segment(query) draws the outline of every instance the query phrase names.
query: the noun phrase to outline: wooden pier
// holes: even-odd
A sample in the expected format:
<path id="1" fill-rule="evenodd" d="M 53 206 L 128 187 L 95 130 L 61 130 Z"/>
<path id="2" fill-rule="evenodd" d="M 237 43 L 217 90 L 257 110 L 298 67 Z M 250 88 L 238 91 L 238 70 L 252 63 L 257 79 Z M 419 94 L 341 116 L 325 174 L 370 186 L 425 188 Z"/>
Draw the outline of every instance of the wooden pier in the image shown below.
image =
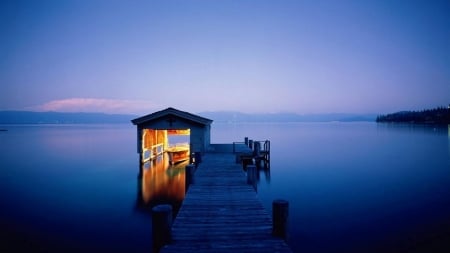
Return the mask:
<path id="1" fill-rule="evenodd" d="M 202 157 L 202 161 L 196 170 L 193 179 L 182 205 L 172 226 L 172 238 L 170 243 L 162 248 L 160 252 L 252 252 L 292 252 L 283 239 L 272 235 L 272 219 L 268 211 L 264 209 L 253 187 L 247 183 L 247 178 L 240 164 L 235 163 L 235 154 L 231 153 L 207 153 Z"/>

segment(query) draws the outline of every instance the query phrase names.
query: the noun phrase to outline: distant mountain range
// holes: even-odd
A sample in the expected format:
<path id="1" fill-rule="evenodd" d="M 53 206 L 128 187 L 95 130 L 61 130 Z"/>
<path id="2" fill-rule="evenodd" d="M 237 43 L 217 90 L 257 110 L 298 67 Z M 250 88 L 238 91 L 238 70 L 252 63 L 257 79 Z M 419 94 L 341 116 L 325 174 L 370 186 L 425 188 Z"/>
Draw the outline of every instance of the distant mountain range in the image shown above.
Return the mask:
<path id="1" fill-rule="evenodd" d="M 124 114 L 87 113 L 44 112 L 18 111 L 0 111 L 0 124 L 104 124 L 127 123 L 131 124 L 130 120 L 139 117 L 138 115 Z M 217 122 L 323 122 L 338 121 L 342 122 L 359 121 L 375 121 L 377 115 L 373 114 L 349 114 L 341 113 L 319 114 L 307 114 L 303 115 L 291 113 L 273 113 L 251 114 L 236 112 L 203 112 L 197 114 L 203 117 L 211 119 Z"/>
<path id="2" fill-rule="evenodd" d="M 361 114 L 339 113 L 315 114 L 306 114 L 284 113 L 269 113 L 251 114 L 236 112 L 203 112 L 198 115 L 214 120 L 216 122 L 326 122 L 337 121 L 341 122 L 364 121 L 375 121 L 377 114 Z"/>

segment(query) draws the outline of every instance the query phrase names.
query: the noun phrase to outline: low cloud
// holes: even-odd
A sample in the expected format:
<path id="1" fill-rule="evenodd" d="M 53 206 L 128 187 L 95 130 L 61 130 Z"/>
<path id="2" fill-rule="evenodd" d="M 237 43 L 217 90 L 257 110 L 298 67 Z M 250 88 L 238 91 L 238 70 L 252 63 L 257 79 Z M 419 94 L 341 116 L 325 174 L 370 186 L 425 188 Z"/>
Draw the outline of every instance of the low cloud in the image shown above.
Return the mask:
<path id="1" fill-rule="evenodd" d="M 147 113 L 161 108 L 157 105 L 149 101 L 143 100 L 130 100 L 110 99 L 88 98 L 67 98 L 69 99 L 56 100 L 50 101 L 46 103 L 28 108 L 27 109 L 38 111 L 47 111 L 70 112 L 97 112 L 121 114 L 138 114 Z"/>

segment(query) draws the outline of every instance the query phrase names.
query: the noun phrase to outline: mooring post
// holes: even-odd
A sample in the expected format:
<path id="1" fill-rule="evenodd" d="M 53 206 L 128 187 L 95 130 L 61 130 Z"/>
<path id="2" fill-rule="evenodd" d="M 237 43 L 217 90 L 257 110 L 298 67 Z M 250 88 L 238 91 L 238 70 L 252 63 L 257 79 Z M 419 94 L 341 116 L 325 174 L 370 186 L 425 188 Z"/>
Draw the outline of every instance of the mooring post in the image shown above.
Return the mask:
<path id="1" fill-rule="evenodd" d="M 249 140 L 248 143 L 248 147 L 251 149 L 253 149 L 253 140 Z"/>
<path id="2" fill-rule="evenodd" d="M 171 237 L 172 215 L 172 206 L 165 204 L 163 205 L 158 205 L 152 208 L 152 224 L 153 246 L 154 252 L 158 252 L 163 246 L 171 242 Z"/>
<path id="3" fill-rule="evenodd" d="M 257 141 L 253 143 L 253 155 L 259 157 L 260 155 L 261 147 L 261 143 Z"/>
<path id="4" fill-rule="evenodd" d="M 245 137 L 244 140 L 246 146 L 250 145 L 249 144 L 248 145 L 249 141 L 248 137 Z"/>
<path id="5" fill-rule="evenodd" d="M 285 200 L 279 199 L 277 199 L 273 201 L 272 205 L 272 209 L 273 231 L 273 235 L 277 237 L 281 237 L 286 239 L 287 235 L 288 218 L 289 208 L 289 202 Z"/>
<path id="6" fill-rule="evenodd" d="M 190 164 L 185 167 L 185 192 L 187 192 L 189 185 L 193 183 L 193 175 L 195 170 L 195 166 L 194 164 Z"/>

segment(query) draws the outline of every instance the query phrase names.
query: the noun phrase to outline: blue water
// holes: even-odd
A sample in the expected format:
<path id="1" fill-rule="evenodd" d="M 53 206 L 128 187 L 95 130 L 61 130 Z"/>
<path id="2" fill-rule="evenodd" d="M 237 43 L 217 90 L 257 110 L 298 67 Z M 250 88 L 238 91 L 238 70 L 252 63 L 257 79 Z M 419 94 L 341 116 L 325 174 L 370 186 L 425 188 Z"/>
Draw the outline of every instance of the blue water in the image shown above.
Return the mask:
<path id="1" fill-rule="evenodd" d="M 255 140 L 271 140 L 271 171 L 260 171 L 257 193 L 270 212 L 272 199 L 281 198 L 290 201 L 288 242 L 295 252 L 446 252 L 450 241 L 450 137 L 448 128 L 368 123 L 217 124 L 212 125 L 212 143 L 227 143 L 244 140 L 246 136 Z M 146 189 L 145 198 L 150 197 L 158 179 L 147 170 L 146 180 L 140 181 L 135 128 L 131 125 L 58 125 L 0 126 L 7 132 L 0 132 L 0 241 L 0 252 L 26 250 L 33 252 L 151 252 L 151 218 L 147 208 L 142 206 L 143 189 Z M 183 187 L 176 187 L 182 181 L 183 171 L 167 170 L 162 178 L 173 188 L 162 193 L 166 198 Z"/>
<path id="2" fill-rule="evenodd" d="M 151 245 L 151 224 L 149 216 L 136 211 L 138 161 L 136 154 L 135 130 L 131 126 L 69 125 L 59 126 L 2 126 L 9 131 L 0 133 L 0 166 L 2 170 L 0 176 L 0 202 L 2 206 L 0 210 L 0 219 L 2 232 L 1 245 L 6 248 L 0 252 L 23 250 L 43 252 L 105 252 L 109 250 L 113 252 L 145 252 Z"/>

